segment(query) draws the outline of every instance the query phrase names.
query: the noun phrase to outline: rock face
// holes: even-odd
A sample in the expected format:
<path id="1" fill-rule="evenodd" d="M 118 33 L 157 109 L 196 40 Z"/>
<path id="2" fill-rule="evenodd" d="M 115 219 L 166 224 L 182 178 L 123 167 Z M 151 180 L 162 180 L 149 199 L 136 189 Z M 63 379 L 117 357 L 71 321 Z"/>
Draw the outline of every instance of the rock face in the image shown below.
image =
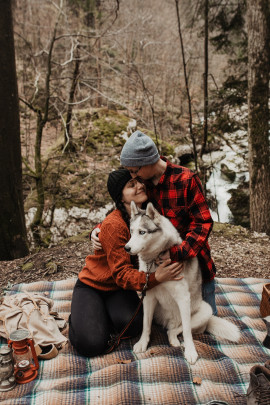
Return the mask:
<path id="1" fill-rule="evenodd" d="M 230 168 L 224 163 L 221 163 L 221 169 L 220 167 L 221 172 L 221 176 L 225 177 L 225 179 L 230 180 L 228 181 L 234 182 L 236 177 L 236 173 L 232 169 L 228 169 Z"/>
<path id="2" fill-rule="evenodd" d="M 90 232 L 94 226 L 103 221 L 106 216 L 113 208 L 113 204 L 109 203 L 99 209 L 95 210 L 86 209 L 75 207 L 68 209 L 63 208 L 55 209 L 53 215 L 53 220 L 51 226 L 50 223 L 52 214 L 50 210 L 45 212 L 43 217 L 44 229 L 42 232 L 44 238 L 49 229 L 50 238 L 49 243 L 50 247 L 55 245 L 62 240 L 79 234 L 85 231 Z M 31 208 L 26 215 L 26 223 L 28 230 L 28 239 L 31 244 L 33 240 L 29 225 L 32 221 L 35 214 L 36 208 Z"/>
<path id="3" fill-rule="evenodd" d="M 231 198 L 228 201 L 228 205 L 233 215 L 233 223 L 239 225 L 246 227 L 250 227 L 249 214 L 249 186 L 247 182 L 244 182 L 239 185 L 237 189 L 230 189 L 229 192 L 231 194 Z"/>

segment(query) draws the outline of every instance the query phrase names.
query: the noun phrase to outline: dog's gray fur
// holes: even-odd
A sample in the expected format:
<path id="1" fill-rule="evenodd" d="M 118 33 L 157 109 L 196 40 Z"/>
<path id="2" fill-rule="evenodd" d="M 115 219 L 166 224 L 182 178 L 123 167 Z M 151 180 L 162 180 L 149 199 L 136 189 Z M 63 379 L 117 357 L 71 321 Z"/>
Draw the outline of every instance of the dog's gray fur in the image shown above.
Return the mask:
<path id="1" fill-rule="evenodd" d="M 178 281 L 166 281 L 147 291 L 143 302 L 144 310 L 143 332 L 140 339 L 134 346 L 134 352 L 145 352 L 149 342 L 153 315 L 158 323 L 167 329 L 168 338 L 171 345 L 176 347 L 180 345 L 177 335 L 182 333 L 185 347 L 185 357 L 190 364 L 196 363 L 198 355 L 192 337 L 192 332 L 202 332 L 206 330 L 218 337 L 227 339 L 235 342 L 239 340 L 240 334 L 238 327 L 227 320 L 213 316 L 211 306 L 202 300 L 202 278 L 197 257 L 184 261 L 183 279 Z M 147 206 L 146 211 L 139 209 L 132 201 L 131 206 L 131 221 L 130 226 L 131 238 L 124 248 L 131 254 L 137 254 L 139 258 L 139 271 L 154 272 L 157 266 L 155 262 L 162 252 L 177 244 L 181 244 L 182 241 L 176 229 L 168 219 L 158 213 L 150 202 Z"/>

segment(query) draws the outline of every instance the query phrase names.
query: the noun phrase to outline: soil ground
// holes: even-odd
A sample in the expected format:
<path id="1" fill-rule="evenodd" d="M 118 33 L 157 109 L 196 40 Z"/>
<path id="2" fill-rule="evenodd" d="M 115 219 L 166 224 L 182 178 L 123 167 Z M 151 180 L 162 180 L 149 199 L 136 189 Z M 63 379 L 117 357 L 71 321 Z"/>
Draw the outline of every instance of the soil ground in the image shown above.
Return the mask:
<path id="1" fill-rule="evenodd" d="M 270 238 L 262 234 L 253 233 L 242 227 L 225 224 L 216 223 L 210 236 L 209 242 L 211 247 L 212 255 L 217 268 L 217 277 L 222 277 L 243 278 L 250 277 L 270 279 Z M 87 255 L 92 253 L 91 245 L 87 233 L 64 241 L 60 244 L 54 247 L 40 250 L 40 251 L 23 258 L 10 261 L 4 261 L 0 262 L 0 272 L 1 276 L 0 287 L 0 296 L 5 290 L 18 283 L 29 283 L 37 281 L 46 280 L 53 281 L 76 277 L 83 266 Z"/>

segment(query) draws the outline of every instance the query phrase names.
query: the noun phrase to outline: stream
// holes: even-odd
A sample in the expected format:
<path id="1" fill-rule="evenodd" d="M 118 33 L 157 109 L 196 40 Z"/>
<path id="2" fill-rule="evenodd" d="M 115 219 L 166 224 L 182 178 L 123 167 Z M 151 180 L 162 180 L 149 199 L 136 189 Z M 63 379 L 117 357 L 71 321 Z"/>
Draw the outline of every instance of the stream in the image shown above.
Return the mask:
<path id="1" fill-rule="evenodd" d="M 215 198 L 217 204 L 217 208 L 215 211 L 211 209 L 210 210 L 213 220 L 223 223 L 233 223 L 233 216 L 230 209 L 228 205 L 228 201 L 231 197 L 229 190 L 231 189 L 235 189 L 244 181 L 249 181 L 249 173 L 246 168 L 239 168 L 239 165 L 236 164 L 236 157 L 235 152 L 229 150 L 225 157 L 216 163 L 208 180 L 206 184 L 206 188 L 209 193 Z M 235 173 L 235 178 L 233 181 L 229 178 L 222 172 L 221 167 L 224 164 Z M 240 164 L 240 166 L 244 166 Z"/>

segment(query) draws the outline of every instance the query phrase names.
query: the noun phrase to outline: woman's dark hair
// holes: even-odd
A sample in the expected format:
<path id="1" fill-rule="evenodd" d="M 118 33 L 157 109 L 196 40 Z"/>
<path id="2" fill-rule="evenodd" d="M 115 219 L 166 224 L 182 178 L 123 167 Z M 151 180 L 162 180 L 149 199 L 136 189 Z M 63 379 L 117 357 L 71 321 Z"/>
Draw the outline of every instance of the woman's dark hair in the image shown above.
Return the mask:
<path id="1" fill-rule="evenodd" d="M 129 229 L 130 227 L 130 218 L 126 210 L 124 203 L 120 200 L 119 199 L 116 203 L 116 208 L 120 211 L 122 216 L 128 227 Z"/>
<path id="2" fill-rule="evenodd" d="M 120 211 L 122 216 L 128 227 L 129 229 L 130 227 L 130 218 L 126 210 L 124 203 L 120 200 L 116 203 L 116 208 Z M 147 204 L 147 200 L 146 202 L 142 203 L 142 209 L 146 209 Z"/>
<path id="3" fill-rule="evenodd" d="M 128 227 L 129 230 L 130 228 L 130 218 L 127 212 L 123 202 L 120 200 L 119 199 L 116 203 L 116 208 L 120 211 L 123 218 Z M 138 258 L 136 255 L 132 255 L 130 258 L 132 265 L 137 269 L 139 269 L 139 265 Z M 143 206 L 145 204 L 144 202 Z"/>

